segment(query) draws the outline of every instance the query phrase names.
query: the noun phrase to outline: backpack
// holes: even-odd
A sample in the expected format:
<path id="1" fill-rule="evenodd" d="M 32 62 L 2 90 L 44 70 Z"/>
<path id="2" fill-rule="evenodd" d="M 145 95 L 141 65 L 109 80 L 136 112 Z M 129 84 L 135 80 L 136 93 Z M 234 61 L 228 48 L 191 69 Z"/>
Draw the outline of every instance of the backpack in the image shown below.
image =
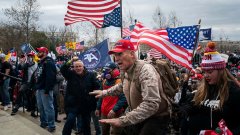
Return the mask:
<path id="1" fill-rule="evenodd" d="M 156 70 L 158 73 L 162 82 L 163 93 L 165 94 L 167 99 L 166 99 L 169 105 L 171 106 L 174 100 L 174 97 L 175 95 L 178 91 L 178 83 L 175 72 L 171 69 L 170 64 L 167 60 L 161 59 L 157 60 L 152 60 L 150 63 Z M 138 76 L 135 75 L 139 75 L 142 67 L 148 62 L 142 61 L 140 63 L 136 69 L 134 75 L 134 79 L 132 79 L 138 83 L 135 84 L 140 84 L 136 81 L 138 81 Z"/>
<path id="2" fill-rule="evenodd" d="M 163 90 L 166 95 L 169 99 L 174 100 L 174 97 L 175 95 L 178 91 L 178 83 L 177 79 L 176 74 L 171 68 L 170 64 L 167 60 L 163 59 L 158 59 L 160 60 L 153 60 L 151 64 L 152 64 L 155 69 L 156 69 L 159 74 L 162 81 L 162 84 Z"/>

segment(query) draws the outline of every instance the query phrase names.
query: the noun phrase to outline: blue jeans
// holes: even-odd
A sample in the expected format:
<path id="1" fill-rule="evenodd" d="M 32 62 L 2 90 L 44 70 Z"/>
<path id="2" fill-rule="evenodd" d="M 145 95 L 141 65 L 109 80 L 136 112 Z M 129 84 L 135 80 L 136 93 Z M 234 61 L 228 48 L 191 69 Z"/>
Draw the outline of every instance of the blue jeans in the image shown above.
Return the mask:
<path id="1" fill-rule="evenodd" d="M 77 128 L 81 127 L 81 129 L 80 129 L 83 134 L 84 135 L 91 135 L 91 131 L 90 126 L 91 117 L 90 113 L 82 113 L 78 114 L 74 112 L 69 112 L 67 115 L 67 119 L 64 126 L 62 133 L 62 135 L 71 135 L 71 132 L 73 128 L 76 121 L 76 117 L 78 121 L 77 126 Z M 81 125 L 78 125 L 79 124 Z"/>
<path id="2" fill-rule="evenodd" d="M 47 95 L 44 94 L 45 90 L 37 90 L 36 95 L 37 103 L 40 114 L 40 118 L 41 126 L 44 126 L 42 127 L 48 126 L 48 128 L 55 128 L 55 113 L 53 103 L 53 91 L 49 91 L 49 94 Z"/>
<path id="3" fill-rule="evenodd" d="M 5 80 L 4 79 L 3 85 L 0 86 L 0 91 L 3 104 L 5 106 L 10 104 L 10 100 L 9 87 L 10 79 L 9 78 Z"/>
<path id="4" fill-rule="evenodd" d="M 94 126 L 96 133 L 96 135 L 101 135 L 101 130 L 99 122 L 99 117 L 95 115 L 95 111 L 92 111 L 91 113 L 91 117 L 93 121 Z M 82 133 L 82 127 L 83 129 L 82 124 L 82 117 L 78 115 L 77 118 L 77 127 L 78 131 Z"/>

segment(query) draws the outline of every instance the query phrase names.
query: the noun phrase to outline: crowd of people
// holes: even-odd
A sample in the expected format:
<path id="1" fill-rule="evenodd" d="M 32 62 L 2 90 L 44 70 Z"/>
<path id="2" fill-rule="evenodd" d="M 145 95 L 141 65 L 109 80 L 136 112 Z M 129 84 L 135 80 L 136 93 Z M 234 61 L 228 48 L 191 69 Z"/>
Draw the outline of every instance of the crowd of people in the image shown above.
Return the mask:
<path id="1" fill-rule="evenodd" d="M 91 119 L 93 122 L 96 135 L 165 135 L 169 134 L 192 135 L 197 135 L 204 130 L 212 130 L 214 133 L 219 127 L 219 122 L 224 121 L 225 125 L 231 131 L 233 135 L 240 135 L 240 64 L 239 60 L 230 55 L 228 63 L 224 60 L 216 49 L 216 42 L 209 42 L 203 54 L 200 64 L 192 69 L 188 69 L 180 66 L 167 59 L 171 66 L 171 70 L 176 76 L 178 82 L 178 86 L 174 97 L 169 97 L 165 89 L 161 76 L 151 62 L 157 59 L 144 57 L 144 60 L 139 60 L 136 54 L 136 50 L 133 44 L 128 40 L 123 39 L 118 41 L 113 49 L 107 52 L 114 57 L 114 62 L 109 62 L 101 69 L 97 71 L 89 71 L 85 68 L 84 64 L 77 56 L 73 56 L 67 59 L 58 59 L 54 60 L 48 56 L 48 49 L 45 47 L 36 48 L 37 55 L 40 60 L 36 62 L 33 58 L 35 54 L 32 52 L 21 55 L 17 63 L 6 61 L 4 52 L 0 54 L 0 91 L 2 107 L 5 111 L 12 108 L 11 115 L 16 115 L 20 107 L 26 107 L 32 117 L 37 117 L 39 111 L 40 119 L 39 126 L 53 133 L 56 129 L 56 122 L 61 122 L 58 117 L 59 112 L 63 110 L 66 115 L 64 126 L 62 130 L 62 135 L 71 135 L 73 129 L 77 130 L 75 134 L 91 135 Z M 226 131 L 221 130 L 222 133 Z"/>

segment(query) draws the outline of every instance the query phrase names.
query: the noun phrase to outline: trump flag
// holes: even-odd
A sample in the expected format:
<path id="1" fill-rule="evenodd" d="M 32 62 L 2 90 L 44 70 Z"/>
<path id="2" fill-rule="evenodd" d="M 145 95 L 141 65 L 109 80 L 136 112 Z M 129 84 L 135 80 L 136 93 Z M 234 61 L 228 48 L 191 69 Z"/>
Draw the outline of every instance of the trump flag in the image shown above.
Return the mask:
<path id="1" fill-rule="evenodd" d="M 207 40 L 211 40 L 211 28 L 207 28 L 209 29 L 200 29 L 199 34 L 199 41 Z"/>
<path id="2" fill-rule="evenodd" d="M 108 48 L 108 41 L 107 39 L 102 42 L 91 48 L 90 48 L 84 52 L 79 55 L 79 59 L 83 61 L 84 65 L 88 70 L 92 70 L 103 67 L 106 63 L 110 62 L 111 60 L 110 56 L 108 54 L 109 49 Z"/>

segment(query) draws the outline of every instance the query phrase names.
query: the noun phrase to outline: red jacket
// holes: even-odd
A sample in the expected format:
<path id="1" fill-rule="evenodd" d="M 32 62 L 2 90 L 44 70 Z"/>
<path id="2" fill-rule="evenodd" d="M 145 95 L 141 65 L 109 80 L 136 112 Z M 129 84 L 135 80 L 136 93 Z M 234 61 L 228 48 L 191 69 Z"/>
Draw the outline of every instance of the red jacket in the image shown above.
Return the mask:
<path id="1" fill-rule="evenodd" d="M 102 115 L 107 116 L 108 114 L 114 107 L 118 101 L 119 100 L 119 96 L 107 96 L 102 99 L 101 110 Z M 107 89 L 111 87 L 112 87 L 112 86 L 108 86 L 104 85 L 105 83 L 105 81 L 103 81 L 103 85 L 103 89 Z M 121 114 L 124 109 L 121 109 L 116 112 L 118 116 L 120 114 Z M 113 87 L 114 85 L 120 83 L 121 81 L 121 79 L 117 79 L 115 82 L 115 84 L 114 83 Z"/>

